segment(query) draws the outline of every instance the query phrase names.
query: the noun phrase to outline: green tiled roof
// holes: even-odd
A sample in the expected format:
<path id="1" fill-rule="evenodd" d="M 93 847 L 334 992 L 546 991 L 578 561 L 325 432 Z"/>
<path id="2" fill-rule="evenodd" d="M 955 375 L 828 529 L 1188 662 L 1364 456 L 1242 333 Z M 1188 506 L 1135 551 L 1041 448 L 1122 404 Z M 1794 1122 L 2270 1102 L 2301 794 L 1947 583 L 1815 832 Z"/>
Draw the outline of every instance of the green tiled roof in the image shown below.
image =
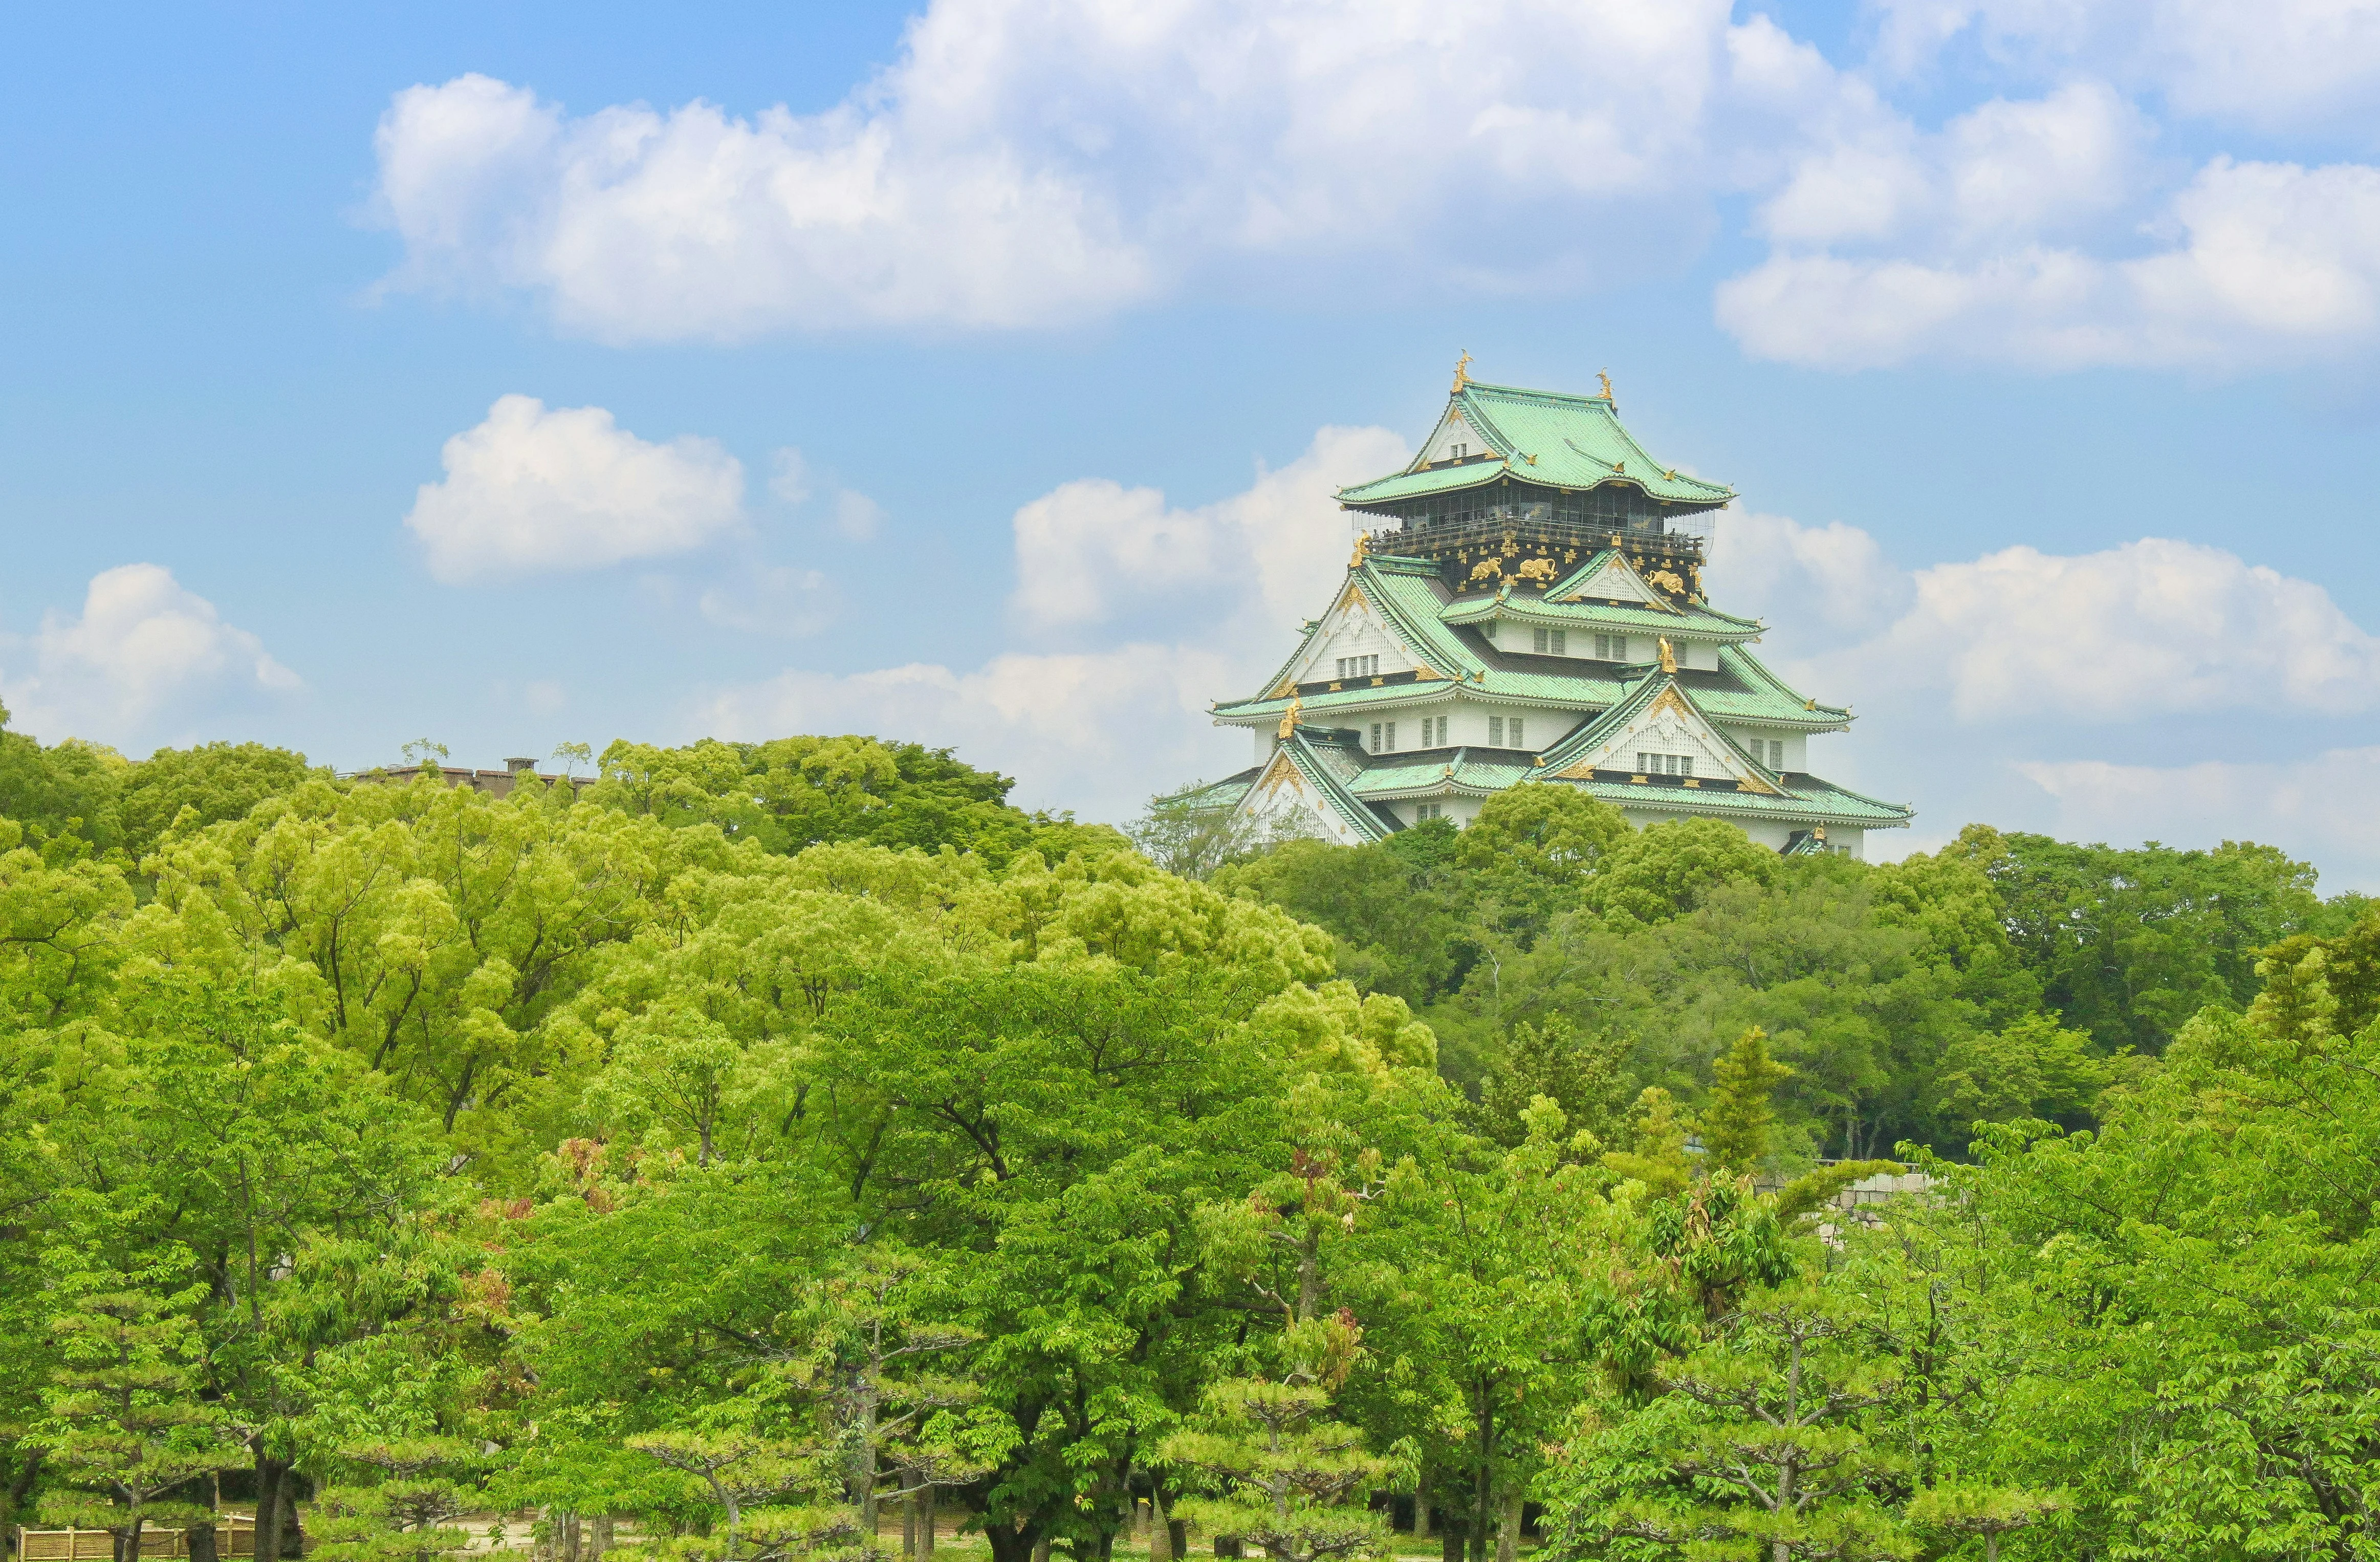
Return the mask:
<path id="1" fill-rule="evenodd" d="M 1438 608 L 1427 577 L 1394 568 L 1413 561 L 1369 558 L 1358 574 L 1385 615 L 1410 628 L 1413 641 L 1439 670 L 1458 677 L 1375 687 L 1361 683 L 1334 691 L 1306 686 L 1297 696 L 1303 713 L 1316 722 L 1433 702 L 1461 687 L 1466 696 L 1489 702 L 1549 706 L 1597 715 L 1618 703 L 1653 674 L 1649 665 L 1624 665 L 1585 659 L 1541 657 L 1476 646 L 1435 616 L 1424 618 L 1416 603 Z M 1714 720 L 1742 722 L 1815 731 L 1840 729 L 1850 718 L 1847 711 L 1821 704 L 1814 708 L 1741 645 L 1720 645 L 1718 672 L 1687 672 L 1680 677 L 1682 689 Z M 1290 700 L 1266 694 L 1213 706 L 1214 716 L 1230 721 L 1278 720 Z M 1278 688 L 1293 659 L 1274 675 L 1267 688 Z"/>
<path id="2" fill-rule="evenodd" d="M 1458 794 L 1489 795 L 1534 778 L 1572 785 L 1621 808 L 1809 824 L 1842 824 L 1868 828 L 1902 828 L 1914 817 L 1907 807 L 1880 801 L 1804 773 L 1779 775 L 1754 763 L 1753 767 L 1778 789 L 1760 792 L 1628 779 L 1609 771 L 1588 780 L 1554 775 L 1570 754 L 1588 745 L 1589 732 L 1574 732 L 1543 754 L 1544 765 L 1518 751 L 1463 748 L 1386 755 L 1369 755 L 1327 733 L 1300 728 L 1284 751 L 1337 815 L 1370 839 L 1382 838 L 1400 825 L 1371 799 Z M 1254 773 L 1217 787 L 1237 787 L 1231 799 L 1216 798 L 1218 807 L 1244 796 Z M 1663 679 L 1654 678 L 1641 693 L 1656 697 Z"/>
<path id="3" fill-rule="evenodd" d="M 1502 599 L 1486 596 L 1455 602 L 1442 611 L 1443 622 L 1459 625 L 1484 622 L 1500 614 L 1522 622 L 1561 627 L 1589 626 L 1665 635 L 1698 634 L 1714 639 L 1743 640 L 1765 632 L 1766 625 L 1692 604 L 1677 608 L 1614 605 L 1599 602 L 1562 604 L 1549 593 L 1544 598 L 1517 594 Z"/>
<path id="4" fill-rule="evenodd" d="M 1342 743 L 1299 727 L 1280 750 L 1330 808 L 1363 841 L 1382 840 L 1402 825 L 1360 799 L 1350 788 L 1350 782 L 1362 774 L 1365 755 Z"/>
<path id="5" fill-rule="evenodd" d="M 1620 780 L 1571 781 L 1589 794 L 1623 808 L 1712 815 L 1723 818 L 1755 817 L 1788 823 L 1839 824 L 1870 829 L 1907 827 L 1914 816 L 1910 807 L 1883 802 L 1811 775 L 1795 773 L 1779 794 L 1768 794 L 1639 784 Z"/>
<path id="6" fill-rule="evenodd" d="M 1702 508 L 1722 506 L 1735 496 L 1727 487 L 1683 475 L 1655 461 L 1620 422 L 1613 400 L 1468 382 L 1452 395 L 1467 423 L 1501 458 L 1410 467 L 1404 471 L 1340 491 L 1342 504 L 1362 506 L 1471 487 L 1512 475 L 1546 486 L 1582 490 L 1614 482 L 1637 484 L 1654 498 Z"/>

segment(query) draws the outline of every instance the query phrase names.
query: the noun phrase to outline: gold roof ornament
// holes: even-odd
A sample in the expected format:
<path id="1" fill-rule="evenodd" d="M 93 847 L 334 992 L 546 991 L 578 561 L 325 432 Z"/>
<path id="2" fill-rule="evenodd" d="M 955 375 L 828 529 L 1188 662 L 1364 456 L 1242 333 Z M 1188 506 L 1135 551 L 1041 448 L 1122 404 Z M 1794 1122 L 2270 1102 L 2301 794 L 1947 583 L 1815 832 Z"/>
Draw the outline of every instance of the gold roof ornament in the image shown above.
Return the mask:
<path id="1" fill-rule="evenodd" d="M 1822 842 L 1827 839 L 1826 827 L 1822 824 L 1818 824 L 1814 827 L 1814 836 L 1815 839 Z"/>
<path id="2" fill-rule="evenodd" d="M 1355 538 L 1352 555 L 1348 567 L 1351 570 L 1360 567 L 1367 553 L 1368 534 L 1359 531 Z"/>
<path id="3" fill-rule="evenodd" d="M 1816 708 L 1815 697 L 1805 698 L 1804 710 L 1814 712 Z"/>
<path id="4" fill-rule="evenodd" d="M 1460 357 L 1455 372 L 1451 389 L 1451 393 L 1459 393 L 1471 382 L 1467 372 L 1467 366 L 1471 360 L 1466 348 Z"/>
<path id="5" fill-rule="evenodd" d="M 1278 737 L 1284 740 L 1291 737 L 1299 718 L 1302 709 L 1302 698 L 1296 695 L 1293 695 L 1280 723 Z"/>
<path id="6" fill-rule="evenodd" d="M 1658 652 L 1660 670 L 1666 674 L 1676 674 L 1678 668 L 1671 642 L 1667 637 L 1658 637 Z"/>
<path id="7" fill-rule="evenodd" d="M 1598 379 L 1600 383 L 1600 398 L 1609 402 L 1614 400 L 1612 383 L 1607 371 L 1598 371 Z"/>

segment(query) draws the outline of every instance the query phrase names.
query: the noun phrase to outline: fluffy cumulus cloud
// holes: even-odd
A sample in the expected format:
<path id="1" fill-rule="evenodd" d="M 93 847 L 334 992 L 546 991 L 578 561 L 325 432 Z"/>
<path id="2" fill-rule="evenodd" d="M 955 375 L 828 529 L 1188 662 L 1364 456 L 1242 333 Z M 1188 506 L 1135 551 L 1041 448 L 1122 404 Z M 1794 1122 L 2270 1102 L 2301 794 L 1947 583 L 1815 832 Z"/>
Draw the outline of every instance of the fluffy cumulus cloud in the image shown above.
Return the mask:
<path id="1" fill-rule="evenodd" d="M 2047 218 L 1995 227 L 1972 222 L 1961 201 L 1954 216 L 1892 244 L 1805 250 L 1788 246 L 1718 289 L 1718 319 L 1755 355 L 1834 368 L 1878 367 L 1928 355 L 2010 360 L 2038 367 L 2292 362 L 2370 348 L 2380 336 L 2380 169 L 2356 163 L 2318 166 L 2216 158 L 2146 221 L 2176 239 L 2132 258 L 2110 258 L 2046 236 Z M 1873 176 L 1879 187 L 1907 181 L 1913 204 L 1927 204 L 1961 171 L 1913 162 Z M 2003 165 L 1973 175 L 1998 193 L 2057 211 L 2066 192 L 2024 189 L 2025 175 Z M 1821 216 L 1846 238 L 1860 215 L 1849 200 Z M 1806 223 L 1805 214 L 1771 206 L 1771 219 L 1789 231 Z M 1796 183 L 1778 198 L 1819 207 Z M 1877 194 L 1871 205 L 1888 208 L 1896 197 Z"/>
<path id="2" fill-rule="evenodd" d="M 2325 867 L 2325 892 L 2348 888 L 2380 891 L 2380 813 L 2368 805 L 2380 783 L 2380 746 L 2330 750 L 2279 763 L 2206 761 L 2168 766 L 2134 765 L 2101 761 L 2031 761 L 2016 767 L 2052 801 L 2055 832 L 2069 838 L 2119 841 L 2155 837 L 2174 845 L 2205 845 L 2247 835 Z"/>
<path id="3" fill-rule="evenodd" d="M 2380 344 L 2380 177 L 2370 126 L 2380 102 L 2380 8 L 2364 0 L 1879 0 L 1872 50 L 1833 60 L 1763 16 L 1735 21 L 1725 0 L 1484 0 L 1473 6 L 1252 0 L 936 0 L 909 29 L 897 62 L 824 113 L 737 112 L 706 102 L 573 108 L 478 74 L 398 92 L 379 127 L 377 209 L 404 248 L 392 287 L 540 295 L 567 329 L 612 340 L 739 338 L 779 330 L 1059 326 L 1260 269 L 1275 287 L 1572 291 L 1683 258 L 1715 230 L 1723 197 L 1750 195 L 1769 255 L 1718 288 L 1718 316 L 1755 355 L 1844 369 L 1942 355 L 2044 365 L 2288 363 Z M 2213 146 L 2176 155 L 2177 124 Z M 1519 222 L 1528 243 L 1479 243 Z M 1902 103 L 1953 105 L 1930 123 Z M 2223 155 L 2225 135 L 2259 139 Z"/>
<path id="4" fill-rule="evenodd" d="M 1728 138 L 1748 149 L 1807 111 L 1806 92 L 1827 87 L 1766 20 L 1731 24 L 1727 0 L 1486 0 L 1466 6 L 1214 0 L 1140 6 L 1106 0 L 938 0 L 909 28 L 902 58 L 828 112 L 735 114 L 709 102 L 571 110 L 522 85 L 473 75 L 398 92 L 379 126 L 377 208 L 405 247 L 395 286 L 443 289 L 523 288 L 545 297 L 566 327 L 609 339 L 735 338 L 779 329 L 1059 325 L 1144 300 L 1215 267 L 1271 261 L 1403 287 L 1413 272 L 1469 285 L 1529 286 L 1589 277 L 1615 263 L 1614 241 L 1645 223 L 1595 223 L 1597 214 L 1670 212 L 1733 176 L 1709 157 L 1714 121 L 1766 127 Z M 1528 221 L 1535 243 L 1480 246 L 1500 217 Z"/>
<path id="5" fill-rule="evenodd" d="M 2163 98 L 2180 115 L 2270 131 L 2336 128 L 2339 117 L 2368 110 L 2380 95 L 2380 8 L 2366 0 L 2270 0 L 2253 6 L 2232 0 L 1873 0 L 1878 21 L 1878 66 L 1907 75 L 1935 67 L 1953 43 L 1978 43 L 1990 57 L 2044 72 L 2090 68 Z"/>
<path id="6" fill-rule="evenodd" d="M 71 735 L 138 750 L 144 740 L 176 740 L 213 714 L 299 689 L 298 677 L 267 653 L 256 634 L 224 622 L 214 604 L 179 584 L 168 568 L 141 562 L 108 569 L 91 580 L 79 616 L 52 610 L 31 636 L 0 638 L 0 693 L 12 712 L 12 726 L 53 742 Z"/>
<path id="7" fill-rule="evenodd" d="M 406 522 L 424 545 L 432 575 L 449 583 L 553 571 L 582 569 L 686 552 L 736 529 L 743 516 L 744 474 L 740 464 L 714 441 L 691 435 L 655 445 L 620 428 L 602 408 L 550 409 L 534 397 L 509 394 L 498 399 L 483 422 L 447 440 L 442 451 L 445 478 L 421 487 Z"/>
<path id="8" fill-rule="evenodd" d="M 2321 586 L 2203 544 L 2151 537 L 2094 554 L 2058 556 L 2023 546 L 1909 571 L 1892 563 L 1866 532 L 1838 522 L 1820 528 L 1756 514 L 1725 519 L 1709 569 L 1715 599 L 1778 619 L 1781 645 L 1809 677 L 1974 723 L 2049 719 L 2095 724 L 2180 714 L 2288 710 L 2330 719 L 2380 709 L 2380 640 L 2352 621 Z"/>
<path id="9" fill-rule="evenodd" d="M 2082 838 L 2207 845 L 2227 836 L 2265 839 L 2318 860 L 2341 888 L 2380 886 L 2380 826 L 2353 816 L 2380 757 L 2355 738 L 2380 703 L 2380 640 L 2351 620 L 2320 586 L 2204 545 L 2151 537 L 2093 554 L 2057 556 L 2024 546 L 1915 569 L 1896 566 L 1864 531 L 1753 514 L 1724 519 L 1709 571 L 1715 600 L 1774 622 L 1762 653 L 1796 683 L 1861 713 L 1852 735 L 1813 750 L 1816 769 L 1867 791 L 1918 802 L 1921 824 L 1907 845 L 1929 846 L 1975 818 Z M 2220 738 L 2220 758 L 2191 753 L 2192 733 Z"/>
<path id="10" fill-rule="evenodd" d="M 713 692 L 695 714 L 701 730 L 754 738 L 795 730 L 857 730 L 956 744 L 968 758 L 1019 776 L 1026 801 L 1078 807 L 1089 817 L 1127 818 L 1155 791 L 1232 772 L 1249 763 L 1244 736 L 1214 729 L 1205 713 L 1210 701 L 1246 694 L 1287 653 L 1301 621 L 1324 607 L 1353 543 L 1347 518 L 1330 497 L 1337 486 L 1397 467 L 1411 454 L 1406 441 L 1381 428 L 1324 428 L 1296 462 L 1259 475 L 1247 490 L 1210 506 L 1177 510 L 1159 492 L 1095 479 L 1071 482 L 1020 508 L 1013 520 L 1018 583 L 1009 604 L 1019 643 L 972 669 L 917 664 L 844 677 L 794 670 L 760 683 Z"/>

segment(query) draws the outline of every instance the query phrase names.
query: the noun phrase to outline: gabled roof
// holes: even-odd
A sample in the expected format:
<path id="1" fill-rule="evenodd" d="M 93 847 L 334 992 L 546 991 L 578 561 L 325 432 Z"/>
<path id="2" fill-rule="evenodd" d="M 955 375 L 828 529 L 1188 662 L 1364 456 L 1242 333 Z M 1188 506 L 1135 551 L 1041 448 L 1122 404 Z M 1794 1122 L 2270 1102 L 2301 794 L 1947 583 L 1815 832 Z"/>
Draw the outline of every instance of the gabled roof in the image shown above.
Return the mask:
<path id="1" fill-rule="evenodd" d="M 1295 686 L 1302 710 L 1317 719 L 1356 719 L 1359 713 L 1439 701 L 1459 688 L 1467 698 L 1565 708 L 1597 715 L 1624 698 L 1651 670 L 1649 664 L 1626 665 L 1587 659 L 1533 655 L 1494 647 L 1467 624 L 1494 609 L 1493 598 L 1451 606 L 1449 594 L 1427 561 L 1373 555 L 1351 571 L 1347 589 L 1358 589 L 1436 677 L 1411 677 L 1330 690 L 1325 682 Z M 1688 671 L 1679 677 L 1702 710 L 1716 719 L 1814 731 L 1840 729 L 1851 720 L 1848 711 L 1810 701 L 1783 683 L 1742 645 L 1720 644 L 1718 671 Z M 1609 622 L 1653 633 L 1705 632 L 1718 641 L 1750 623 L 1695 606 L 1676 616 L 1646 610 L 1597 609 L 1591 616 L 1548 621 Z M 1211 714 L 1228 722 L 1278 721 L 1293 694 L 1285 681 L 1318 628 L 1253 697 L 1216 703 Z M 1524 620 L 1544 610 L 1526 599 L 1512 598 L 1504 608 Z M 1565 615 L 1585 610 L 1556 605 Z"/>
<path id="2" fill-rule="evenodd" d="M 1609 483 L 1632 483 L 1654 498 L 1696 509 L 1718 507 L 1735 497 L 1730 488 L 1684 475 L 1654 460 L 1618 421 L 1615 402 L 1607 396 L 1582 397 L 1465 381 L 1452 394 L 1446 417 L 1460 411 L 1465 425 L 1493 449 L 1493 456 L 1429 465 L 1421 460 L 1431 441 L 1403 471 L 1339 491 L 1344 505 L 1363 506 L 1477 486 L 1510 475 L 1549 487 L 1583 490 Z"/>
<path id="3" fill-rule="evenodd" d="M 1544 751 L 1547 776 L 1573 780 L 1595 780 L 1594 754 L 1642 718 L 1656 715 L 1666 706 L 1675 709 L 1692 728 L 1732 763 L 1738 774 L 1728 778 L 1755 794 L 1779 790 L 1779 777 L 1716 725 L 1676 674 L 1652 671 L 1636 683 L 1625 697 L 1593 720 L 1577 726 Z"/>
<path id="4" fill-rule="evenodd" d="M 1350 790 L 1349 781 L 1362 773 L 1365 756 L 1339 733 L 1297 726 L 1277 750 L 1273 764 L 1287 764 L 1314 789 L 1322 806 L 1344 823 L 1359 841 L 1376 842 L 1403 827 L 1392 815 L 1372 807 Z M 1262 785 L 1267 776 L 1260 776 L 1255 785 Z"/>

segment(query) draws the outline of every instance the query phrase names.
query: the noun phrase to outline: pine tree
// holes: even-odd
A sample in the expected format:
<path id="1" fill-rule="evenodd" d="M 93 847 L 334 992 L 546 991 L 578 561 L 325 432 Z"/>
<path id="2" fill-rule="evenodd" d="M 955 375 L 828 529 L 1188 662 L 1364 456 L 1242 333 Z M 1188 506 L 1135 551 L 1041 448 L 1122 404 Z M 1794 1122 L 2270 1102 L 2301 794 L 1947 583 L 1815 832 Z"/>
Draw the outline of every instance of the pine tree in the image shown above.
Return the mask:
<path id="1" fill-rule="evenodd" d="M 118 1558 L 140 1556 L 141 1530 L 150 1525 L 212 1524 L 212 1512 L 204 1505 L 174 1497 L 203 1476 L 247 1462 L 247 1450 L 230 1435 L 220 1409 L 199 1398 L 200 1342 L 189 1312 L 199 1299 L 196 1291 L 167 1295 L 153 1287 L 161 1273 L 128 1275 L 115 1270 L 69 1274 L 60 1282 L 67 1304 L 52 1321 L 61 1357 L 47 1400 L 46 1442 L 51 1466 L 76 1488 L 53 1497 L 42 1508 L 52 1522 L 112 1531 Z"/>
<path id="2" fill-rule="evenodd" d="M 1771 1151 L 1774 1117 L 1773 1091 L 1794 1071 L 1770 1058 L 1766 1031 L 1755 1025 L 1742 1033 L 1728 1052 L 1714 1061 L 1715 1089 L 1711 1102 L 1700 1117 L 1701 1138 L 1713 1174 L 1742 1175 L 1755 1170 Z"/>
<path id="3" fill-rule="evenodd" d="M 471 1532 L 449 1523 L 480 1504 L 467 1444 L 455 1439 L 426 1438 L 342 1446 L 340 1461 L 357 1469 L 358 1478 L 324 1488 L 317 1501 L 309 1554 L 326 1562 L 427 1562 L 468 1548 Z"/>

